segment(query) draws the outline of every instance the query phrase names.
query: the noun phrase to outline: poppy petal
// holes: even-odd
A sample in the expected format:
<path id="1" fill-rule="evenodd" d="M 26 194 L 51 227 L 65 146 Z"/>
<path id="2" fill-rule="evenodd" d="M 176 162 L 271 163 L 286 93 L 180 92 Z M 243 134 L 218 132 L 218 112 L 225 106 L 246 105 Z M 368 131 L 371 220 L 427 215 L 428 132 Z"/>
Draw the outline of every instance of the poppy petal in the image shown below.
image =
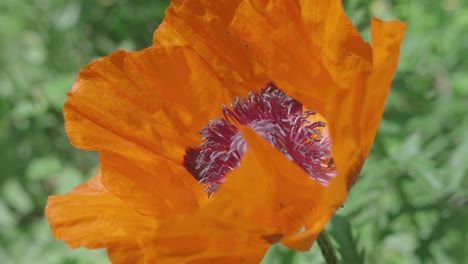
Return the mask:
<path id="1" fill-rule="evenodd" d="M 303 219 L 310 215 L 314 215 L 319 223 L 323 215 L 327 215 L 327 208 L 323 206 L 322 196 L 324 186 L 311 179 L 308 174 L 293 162 L 289 160 L 277 149 L 248 128 L 241 128 L 242 133 L 249 147 L 239 167 L 229 175 L 218 191 L 215 203 L 219 204 L 219 210 L 229 205 L 233 207 L 238 206 L 240 213 L 236 216 L 261 226 L 273 227 L 282 235 L 297 232 L 305 223 Z M 236 201 L 234 205 L 231 201 Z"/>
<path id="2" fill-rule="evenodd" d="M 307 230 L 318 235 L 328 220 L 333 211 L 328 208 L 323 200 L 324 186 L 313 180 L 301 169 L 286 158 L 275 148 L 248 128 L 241 128 L 244 138 L 248 141 L 249 148 L 242 160 L 240 167 L 227 176 L 226 180 L 216 192 L 212 201 L 189 216 L 174 216 L 163 221 L 153 235 L 151 251 L 155 254 L 154 259 L 162 260 L 169 259 L 180 263 L 203 259 L 207 260 L 218 259 L 227 260 L 234 256 L 252 257 L 258 261 L 271 243 L 279 242 L 281 238 L 295 234 L 299 229 L 305 225 Z M 314 219 L 314 225 L 307 225 L 307 220 Z"/>
<path id="3" fill-rule="evenodd" d="M 127 155 L 108 150 L 101 151 L 100 156 L 102 171 L 102 181 L 108 190 L 116 196 L 126 202 L 128 206 L 147 216 L 150 216 L 156 219 L 163 219 L 169 215 L 185 213 L 191 212 L 199 207 L 199 201 L 203 201 L 207 199 L 202 186 L 186 171 L 184 167 L 178 164 L 169 163 L 163 159 L 159 159 L 147 154 L 146 155 L 137 149 L 129 147 L 128 151 L 132 155 Z"/>
<path id="4" fill-rule="evenodd" d="M 346 172 L 348 161 L 354 161 L 358 155 L 359 145 L 355 138 L 360 138 L 350 126 L 357 115 L 361 106 L 358 102 L 362 101 L 364 89 L 365 75 L 369 73 L 371 69 L 369 45 L 363 42 L 356 30 L 345 16 L 339 1 L 282 1 L 245 1 L 239 6 L 238 14 L 244 14 L 244 17 L 256 17 L 261 16 L 275 26 L 273 31 L 268 34 L 263 34 L 269 37 L 251 38 L 246 41 L 261 41 L 256 45 L 266 47 L 268 56 L 267 63 L 268 74 L 273 82 L 287 94 L 299 100 L 306 108 L 315 110 L 324 116 L 329 122 L 331 137 L 333 156 L 339 172 Z M 346 181 L 337 177 L 331 182 L 339 182 L 339 188 L 332 187 L 333 191 L 327 201 L 327 205 L 337 210 L 347 196 L 347 190 L 342 183 Z M 240 19 L 234 21 L 233 25 L 238 31 L 245 30 L 246 25 L 235 25 Z M 250 36 L 247 34 L 238 33 L 243 36 Z M 293 46 L 290 41 L 296 41 Z M 341 120 L 346 120 L 342 125 Z"/>
<path id="5" fill-rule="evenodd" d="M 260 46 L 267 50 L 267 70 L 271 80 L 287 94 L 297 99 L 309 109 L 314 109 L 324 116 L 328 121 L 331 137 L 333 155 L 339 174 L 326 190 L 327 196 L 326 203 L 336 211 L 346 198 L 348 190 L 356 179 L 363 162 L 367 155 L 381 117 L 384 103 L 396 65 L 404 27 L 404 23 L 394 22 L 384 26 L 374 20 L 372 33 L 377 35 L 374 41 L 374 55 L 370 45 L 364 42 L 357 31 L 344 13 L 340 1 L 272 1 L 253 0 L 241 2 L 232 27 L 253 46 Z M 268 21 L 273 27 L 269 34 L 250 34 L 255 30 L 247 25 L 258 25 L 257 21 Z M 307 248 L 315 238 L 315 233 L 308 238 L 305 232 L 303 244 L 297 246 L 301 248 Z M 376 67 L 380 69 L 380 73 L 375 73 Z M 368 86 L 370 81 L 373 87 Z"/>
<path id="6" fill-rule="evenodd" d="M 233 33 L 229 31 L 229 27 L 240 0 L 226 0 L 213 2 L 208 0 L 180 0 L 178 1 L 172 1 L 170 6 L 166 11 L 164 20 L 155 32 L 153 42 L 155 46 L 189 45 L 215 69 L 221 80 L 225 81 L 225 88 L 231 89 L 238 96 L 246 93 L 245 87 L 259 87 L 264 85 L 268 81 L 263 74 L 265 70 L 260 56 L 255 52 L 249 49 L 249 43 L 245 42 Z"/>
<path id="7" fill-rule="evenodd" d="M 112 248 L 120 247 L 121 249 L 126 251 L 126 259 L 134 263 L 143 258 L 141 254 L 143 253 L 140 246 L 137 242 L 142 230 L 146 230 L 157 226 L 157 222 L 153 219 L 144 216 L 128 208 L 127 204 L 113 195 L 105 188 L 101 182 L 101 169 L 96 175 L 88 181 L 80 185 L 67 194 L 61 195 L 50 196 L 48 200 L 45 212 L 52 229 L 53 234 L 56 238 L 65 240 L 68 246 L 75 248 L 82 246 L 90 249 L 107 247 L 112 260 L 111 254 Z"/>
<path id="8" fill-rule="evenodd" d="M 209 66 L 189 48 L 181 47 L 172 48 L 150 48 L 137 52 L 118 51 L 105 58 L 94 61 L 82 70 L 69 94 L 64 110 L 66 129 L 71 142 L 77 147 L 90 150 L 112 149 L 125 154 L 128 144 L 135 144 L 155 154 L 180 163 L 186 146 L 195 145 L 199 142 L 197 131 L 203 127 L 207 120 L 215 117 L 214 105 L 218 106 L 231 98 L 228 91 L 221 89 L 221 84 Z"/>
<path id="9" fill-rule="evenodd" d="M 357 155 L 353 162 L 349 163 L 348 168 L 343 171 L 349 172 L 345 175 L 348 179 L 347 186 L 349 190 L 356 180 L 363 161 L 370 149 L 381 118 L 390 86 L 398 61 L 401 43 L 405 32 L 406 24 L 398 21 L 384 22 L 378 19 L 372 19 L 371 26 L 372 32 L 373 64 L 373 68 L 367 81 L 363 113 L 359 116 L 365 121 L 361 131 L 362 135 L 359 137 L 362 139 L 361 146 L 363 150 L 361 155 Z M 317 237 L 317 233 L 306 231 L 298 236 L 285 238 L 282 242 L 290 248 L 298 250 L 305 250 L 310 247 Z M 343 153 L 343 151 L 335 151 L 335 153 Z M 340 145 L 340 143 L 334 145 Z"/>
<path id="10" fill-rule="evenodd" d="M 400 53 L 400 48 L 404 35 L 406 24 L 398 21 L 385 22 L 375 18 L 371 20 L 371 30 L 373 49 L 373 69 L 367 81 L 367 86 L 365 103 L 363 115 L 370 118 L 365 121 L 364 134 L 364 138 L 368 140 L 364 144 L 364 148 L 369 151 L 380 122 L 381 113 L 383 112 L 386 100 L 397 64 Z"/>
<path id="11" fill-rule="evenodd" d="M 147 258 L 149 263 L 243 263 L 259 263 L 271 244 L 261 237 L 261 231 L 245 227 L 243 231 L 239 230 L 239 226 L 224 225 L 224 221 L 210 221 L 211 219 L 203 219 L 203 222 L 198 222 L 203 218 L 197 218 L 191 219 L 185 218 L 185 222 L 181 218 L 169 223 L 153 234 L 153 239 L 142 242 L 148 246 L 144 248 L 144 253 Z M 177 228 L 173 228 L 178 224 L 185 224 Z"/>

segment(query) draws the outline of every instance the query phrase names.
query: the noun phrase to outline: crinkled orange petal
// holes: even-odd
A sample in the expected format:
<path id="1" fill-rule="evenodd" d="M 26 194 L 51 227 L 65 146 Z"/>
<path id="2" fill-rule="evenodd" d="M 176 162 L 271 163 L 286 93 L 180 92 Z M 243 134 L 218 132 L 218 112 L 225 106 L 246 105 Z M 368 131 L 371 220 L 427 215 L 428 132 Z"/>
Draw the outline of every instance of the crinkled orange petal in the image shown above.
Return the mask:
<path id="1" fill-rule="evenodd" d="M 136 52 L 119 51 L 91 63 L 82 70 L 69 94 L 64 110 L 66 129 L 72 144 L 79 148 L 91 150 L 99 150 L 106 147 L 125 154 L 128 144 L 134 144 L 164 158 L 180 163 L 187 146 L 199 144 L 200 140 L 197 132 L 211 119 L 217 116 L 216 110 L 221 104 L 229 101 L 232 96 L 228 91 L 224 90 L 216 75 L 206 63 L 189 48 L 181 47 L 172 48 L 150 48 Z"/>
<path id="2" fill-rule="evenodd" d="M 240 230 L 231 225 L 224 225 L 222 221 L 214 222 L 212 218 L 206 219 L 195 217 L 182 221 L 177 219 L 165 226 L 168 230 L 164 229 L 154 234 L 153 239 L 143 241 L 147 246 L 143 248 L 145 256 L 147 256 L 148 263 L 160 263 L 162 264 L 181 263 L 259 263 L 262 259 L 271 244 L 260 236 L 263 234 L 259 231 L 252 228 L 244 227 Z M 184 224 L 179 228 L 175 228 L 177 224 Z"/>
<path id="3" fill-rule="evenodd" d="M 400 48 L 406 26 L 406 24 L 397 21 L 385 22 L 377 19 L 373 19 L 371 25 L 372 32 L 373 64 L 373 68 L 370 74 L 367 78 L 364 88 L 362 113 L 359 114 L 361 123 L 339 119 L 338 123 L 347 125 L 349 130 L 356 129 L 359 133 L 356 137 L 347 140 L 356 140 L 356 143 L 344 144 L 345 135 L 335 136 L 333 143 L 333 152 L 338 164 L 344 164 L 340 160 L 346 160 L 346 156 L 341 158 L 335 156 L 346 151 L 341 149 L 357 144 L 361 144 L 357 149 L 361 154 L 354 160 L 349 161 L 346 173 L 341 173 L 340 176 L 348 179 L 344 183 L 348 189 L 354 182 L 359 173 L 361 164 L 367 155 L 371 146 L 384 109 L 385 102 L 390 88 L 392 79 L 397 65 L 400 52 Z M 283 239 L 282 243 L 296 250 L 308 250 L 317 237 L 315 232 L 306 230 L 301 236 L 294 237 L 294 236 Z M 330 196 L 334 196 L 334 191 L 329 188 Z M 337 126 L 330 122 L 330 128 L 332 129 Z M 361 127 L 352 126 L 356 124 L 363 125 Z M 334 114 L 339 116 L 338 112 Z"/>
<path id="4" fill-rule="evenodd" d="M 128 147 L 128 154 L 123 154 L 108 150 L 101 151 L 100 156 L 102 171 L 102 182 L 110 192 L 127 203 L 132 208 L 144 215 L 152 217 L 159 220 L 174 214 L 189 213 L 199 208 L 199 203 L 207 199 L 206 195 L 203 190 L 203 186 L 197 183 L 189 173 L 183 167 L 178 164 L 169 163 L 161 159 L 157 159 L 150 155 L 139 152 L 136 148 Z"/>
<path id="5" fill-rule="evenodd" d="M 175 216 L 162 222 L 154 232 L 154 238 L 145 244 L 153 244 L 146 249 L 154 254 L 154 259 L 164 263 L 193 263 L 190 261 L 218 261 L 232 263 L 241 262 L 241 257 L 247 263 L 258 263 L 270 244 L 280 241 L 283 237 L 294 234 L 303 226 L 307 225 L 306 220 L 313 217 L 315 225 L 307 227 L 318 235 L 333 212 L 324 202 L 324 193 L 325 187 L 310 178 L 303 170 L 283 156 L 280 152 L 263 139 L 247 128 L 241 128 L 242 132 L 249 145 L 249 149 L 243 158 L 240 167 L 235 170 L 227 176 L 226 180 L 216 192 L 212 201 L 189 216 Z"/>
<path id="6" fill-rule="evenodd" d="M 311 44 L 318 49 L 319 54 L 313 54 L 320 58 L 325 68 L 330 74 L 333 81 L 341 88 L 352 88 L 356 83 L 356 78 L 370 69 L 372 57 L 372 51 L 370 45 L 364 42 L 359 33 L 345 14 L 340 1 L 332 0 L 299 0 L 300 16 L 304 23 L 304 27 Z"/>
<path id="7" fill-rule="evenodd" d="M 174 211 L 162 209 L 163 202 L 180 211 L 195 209 L 199 201 L 207 200 L 202 187 L 181 165 L 186 146 L 198 145 L 200 141 L 198 131 L 211 119 L 219 115 L 219 106 L 233 97 L 228 91 L 223 90 L 217 77 L 211 69 L 192 49 L 184 47 L 162 48 L 153 47 L 137 52 L 126 53 L 121 51 L 94 62 L 81 71 L 68 98 L 64 109 L 67 132 L 72 143 L 77 147 L 105 151 L 110 150 L 100 158 L 104 168 L 104 184 L 118 197 L 130 203 L 133 207 L 146 215 L 161 216 Z M 112 160 L 118 157 L 118 163 Z M 113 156 L 107 160 L 111 152 Z"/>
<path id="8" fill-rule="evenodd" d="M 294 163 L 290 161 L 278 150 L 248 128 L 241 128 L 242 133 L 249 147 L 238 168 L 226 176 L 226 180 L 220 187 L 212 204 L 214 209 L 210 209 L 209 215 L 223 214 L 223 208 L 233 208 L 239 211 L 235 217 L 257 225 L 276 229 L 277 234 L 284 235 L 295 232 L 304 224 L 303 220 L 305 216 L 312 214 L 316 215 L 319 223 L 320 215 L 328 213 L 321 200 L 324 189 L 322 185 L 315 181 L 311 180 L 307 173 Z"/>
<path id="9" fill-rule="evenodd" d="M 364 111 L 363 115 L 369 118 L 364 122 L 363 137 L 365 153 L 369 152 L 372 143 L 381 119 L 381 114 L 384 109 L 385 103 L 391 84 L 393 78 L 393 74 L 397 65 L 400 52 L 400 47 L 407 24 L 396 21 L 386 22 L 374 18 L 371 22 L 371 30 L 373 50 L 373 69 L 368 79 L 367 79 Z"/>
<path id="10" fill-rule="evenodd" d="M 326 203 L 332 208 L 337 209 L 345 201 L 349 187 L 353 184 L 363 162 L 367 155 L 383 111 L 383 107 L 391 82 L 399 54 L 399 49 L 405 28 L 404 23 L 396 22 L 385 23 L 374 20 L 372 30 L 374 46 L 372 51 L 370 45 L 365 43 L 344 13 L 340 1 L 286 1 L 250 0 L 241 3 L 231 26 L 237 33 L 253 46 L 260 46 L 267 50 L 267 70 L 271 80 L 287 94 L 296 98 L 308 108 L 313 109 L 324 115 L 327 120 L 332 140 L 332 150 L 339 174 L 326 190 L 327 196 Z M 309 248 L 315 238 L 315 233 L 308 236 L 307 231 L 299 237 L 284 239 L 285 243 L 296 249 L 304 249 Z M 258 21 L 267 21 L 272 25 L 270 34 L 252 34 L 256 29 L 248 25 L 258 25 Z M 314 223 L 312 217 L 308 223 Z"/>
<path id="11" fill-rule="evenodd" d="M 238 0 L 224 0 L 220 1 L 202 0 L 179 0 L 177 1 L 172 1 L 170 6 L 166 11 L 164 20 L 155 32 L 152 43 L 156 46 L 189 45 L 214 68 L 224 83 L 225 88 L 233 90 L 238 95 L 243 95 L 248 92 L 251 87 L 263 87 L 265 83 L 269 81 L 264 75 L 265 69 L 262 58 L 256 50 L 251 50 L 248 43 L 239 38 L 237 35 L 229 31 L 229 25 L 233 19 L 234 13 L 240 1 Z"/>
<path id="12" fill-rule="evenodd" d="M 158 224 L 156 220 L 142 215 L 128 207 L 126 203 L 113 195 L 105 188 L 101 182 L 101 172 L 100 169 L 96 175 L 88 181 L 80 185 L 67 194 L 61 195 L 50 196 L 48 200 L 45 212 L 51 227 L 53 234 L 56 238 L 65 240 L 68 246 L 75 248 L 82 246 L 90 249 L 97 248 L 108 248 L 108 252 L 111 259 L 116 263 L 137 263 L 143 259 L 143 251 L 138 241 L 142 239 L 143 231 L 153 228 Z M 126 252 L 124 258 L 114 256 L 116 248 Z"/>
<path id="13" fill-rule="evenodd" d="M 126 169 L 127 174 L 119 178 L 111 186 L 111 180 L 104 183 L 121 199 L 129 198 L 123 193 L 136 194 L 122 189 L 129 181 L 124 176 L 141 184 L 132 186 L 146 186 L 139 191 L 149 190 L 140 197 L 139 207 L 148 214 L 151 208 L 157 201 L 142 198 L 151 196 L 155 189 L 148 190 L 148 180 L 163 181 L 171 178 L 179 178 L 170 183 L 180 185 L 180 190 L 187 190 L 187 185 L 194 190 L 189 195 L 202 199 L 203 187 L 183 169 L 182 162 L 186 147 L 196 145 L 200 142 L 198 131 L 205 125 L 207 121 L 216 117 L 220 105 L 231 99 L 232 95 L 227 91 L 222 89 L 221 84 L 216 75 L 206 63 L 191 49 L 186 47 L 158 48 L 153 47 L 137 52 L 128 53 L 120 51 L 90 64 L 81 71 L 64 107 L 66 129 L 71 142 L 80 149 L 103 150 L 107 149 L 126 157 L 128 161 L 141 162 L 135 166 L 142 167 L 153 163 L 153 171 L 138 174 Z M 159 163 L 173 166 L 175 170 L 185 172 L 172 175 L 173 171 L 158 171 Z M 105 177 L 109 174 L 106 169 Z M 178 189 L 175 185 L 170 187 Z M 122 183 L 122 187 L 116 187 Z"/>

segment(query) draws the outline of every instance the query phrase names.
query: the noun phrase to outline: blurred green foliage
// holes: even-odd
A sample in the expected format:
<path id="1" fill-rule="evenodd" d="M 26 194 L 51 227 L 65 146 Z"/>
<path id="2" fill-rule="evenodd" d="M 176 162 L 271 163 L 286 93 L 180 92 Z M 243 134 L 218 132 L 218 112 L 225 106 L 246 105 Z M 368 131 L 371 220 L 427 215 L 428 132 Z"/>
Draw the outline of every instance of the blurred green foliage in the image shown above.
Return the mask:
<path id="1" fill-rule="evenodd" d="M 361 263 L 363 258 L 368 263 L 468 263 L 468 257 L 468 65 L 468 7 L 463 0 L 445 0 L 428 3 L 424 0 L 350 0 L 344 2 L 345 10 L 366 39 L 369 39 L 369 20 L 371 16 L 387 19 L 397 18 L 409 22 L 399 66 L 387 104 L 385 114 L 370 156 L 366 162 L 360 179 L 351 192 L 347 202 L 328 226 L 344 263 Z M 96 170 L 97 154 L 76 150 L 69 144 L 63 129 L 62 105 L 78 71 L 86 64 L 117 49 L 136 50 L 151 45 L 152 33 L 162 18 L 169 1 L 115 0 L 2 0 L 0 4 L 0 177 L 0 259 L 2 263 L 109 263 L 103 251 L 70 250 L 61 242 L 54 240 L 42 212 L 48 195 L 66 192 L 89 177 Z M 296 253 L 274 245 L 262 263 L 319 263 L 323 261 L 316 245 L 308 253 Z"/>

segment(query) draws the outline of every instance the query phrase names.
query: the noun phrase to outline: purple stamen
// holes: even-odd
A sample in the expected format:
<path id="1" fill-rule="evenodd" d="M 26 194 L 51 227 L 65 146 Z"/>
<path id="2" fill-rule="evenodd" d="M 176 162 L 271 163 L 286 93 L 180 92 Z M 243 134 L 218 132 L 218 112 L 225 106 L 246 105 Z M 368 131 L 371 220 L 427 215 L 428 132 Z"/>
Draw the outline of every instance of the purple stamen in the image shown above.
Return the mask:
<path id="1" fill-rule="evenodd" d="M 310 121 L 309 117 L 315 115 L 315 111 L 303 111 L 302 104 L 285 94 L 273 84 L 269 85 L 255 94 L 249 93 L 247 98 L 235 98 L 230 108 L 222 105 L 223 116 L 211 121 L 200 132 L 203 141 L 202 145 L 196 148 L 188 148 L 184 157 L 184 166 L 199 182 L 204 184 L 209 197 L 219 186 L 223 181 L 226 174 L 240 165 L 240 160 L 246 152 L 248 147 L 246 142 L 238 128 L 241 125 L 248 126 L 254 131 L 278 149 L 290 160 L 294 162 L 310 175 L 310 177 L 324 185 L 328 184 L 329 180 L 337 174 L 331 155 L 331 145 L 329 137 L 323 130 L 326 124 L 320 121 Z"/>

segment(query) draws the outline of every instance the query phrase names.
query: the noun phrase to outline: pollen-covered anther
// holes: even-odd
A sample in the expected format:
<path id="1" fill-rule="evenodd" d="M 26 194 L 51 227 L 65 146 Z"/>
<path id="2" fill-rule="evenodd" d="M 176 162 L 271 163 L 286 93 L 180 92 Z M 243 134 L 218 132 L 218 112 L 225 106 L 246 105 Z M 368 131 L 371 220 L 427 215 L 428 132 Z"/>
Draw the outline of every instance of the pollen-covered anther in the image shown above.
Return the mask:
<path id="1" fill-rule="evenodd" d="M 256 93 L 249 93 L 246 98 L 235 98 L 230 108 L 224 105 L 222 107 L 223 116 L 211 121 L 200 131 L 203 142 L 198 148 L 188 148 L 184 157 L 184 166 L 199 182 L 205 185 L 206 192 L 210 195 L 218 188 L 223 181 L 226 174 L 240 165 L 241 159 L 248 149 L 247 143 L 238 128 L 241 125 L 247 126 L 282 152 L 284 156 L 295 163 L 308 173 L 312 179 L 316 180 L 326 186 L 330 179 L 337 174 L 331 153 L 331 144 L 326 125 L 321 116 L 314 111 L 304 110 L 302 104 L 285 94 L 271 83 L 270 85 Z"/>

